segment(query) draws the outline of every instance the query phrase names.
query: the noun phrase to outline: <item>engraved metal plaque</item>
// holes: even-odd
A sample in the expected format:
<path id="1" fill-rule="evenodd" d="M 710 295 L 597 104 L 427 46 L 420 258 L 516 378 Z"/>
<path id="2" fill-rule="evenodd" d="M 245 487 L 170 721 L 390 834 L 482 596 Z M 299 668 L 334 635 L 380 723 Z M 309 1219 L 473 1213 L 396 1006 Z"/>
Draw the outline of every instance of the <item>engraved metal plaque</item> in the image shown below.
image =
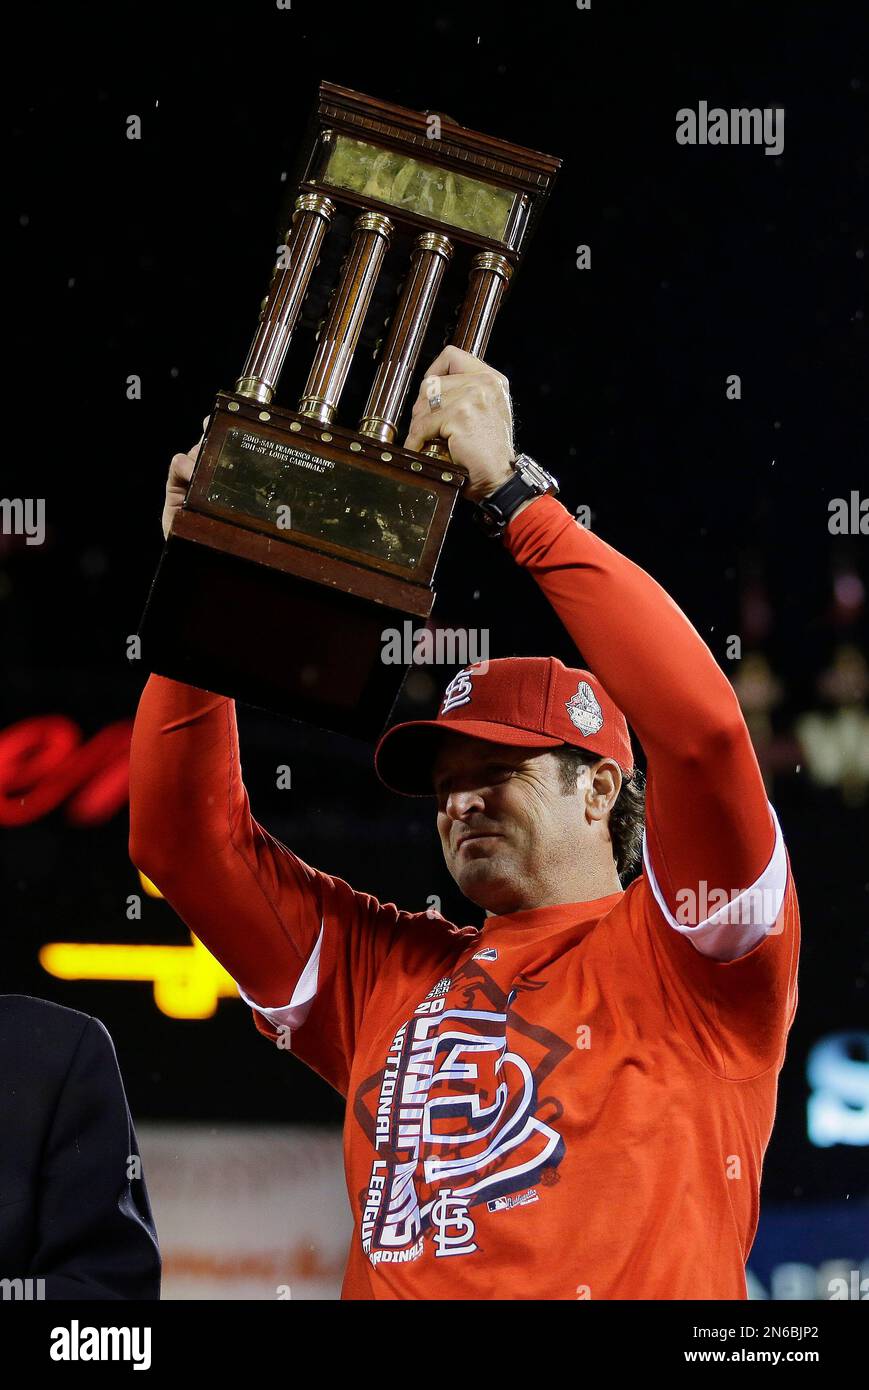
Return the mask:
<path id="1" fill-rule="evenodd" d="M 208 487 L 208 501 L 246 517 L 256 518 L 283 533 L 304 535 L 313 541 L 324 540 L 358 554 L 412 569 L 419 563 L 437 507 L 437 495 L 423 484 L 406 482 L 360 466 L 318 455 L 307 449 L 241 428 L 229 429 Z"/>
<path id="2" fill-rule="evenodd" d="M 414 157 L 341 134 L 325 147 L 328 151 L 325 167 L 319 176 L 322 183 L 352 190 L 362 196 L 399 209 L 405 208 L 454 228 L 467 230 L 498 241 L 504 240 L 516 199 L 514 192 Z"/>

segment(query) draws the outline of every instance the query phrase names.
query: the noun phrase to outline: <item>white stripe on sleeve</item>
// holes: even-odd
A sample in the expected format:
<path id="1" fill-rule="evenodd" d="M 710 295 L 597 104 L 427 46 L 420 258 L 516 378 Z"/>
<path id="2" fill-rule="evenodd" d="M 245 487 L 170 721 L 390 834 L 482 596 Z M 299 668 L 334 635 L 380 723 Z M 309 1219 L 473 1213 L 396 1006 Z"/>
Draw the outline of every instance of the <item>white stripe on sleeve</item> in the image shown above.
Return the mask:
<path id="1" fill-rule="evenodd" d="M 741 891 L 720 889 L 705 883 L 677 892 L 677 916 L 673 916 L 660 890 L 649 858 L 645 832 L 643 836 L 643 862 L 649 885 L 660 910 L 671 927 L 687 937 L 699 952 L 717 961 L 732 961 L 748 953 L 765 936 L 774 932 L 779 921 L 787 880 L 787 860 L 781 828 L 774 809 L 770 804 L 775 830 L 775 842 L 770 861 L 754 885 Z"/>
<path id="2" fill-rule="evenodd" d="M 258 1004 L 243 991 L 240 985 L 236 985 L 240 996 L 249 1006 L 256 1010 L 277 1027 L 287 1027 L 291 1030 L 300 1028 L 307 1017 L 317 992 L 320 958 L 324 929 L 324 919 L 321 917 L 321 926 L 317 941 L 297 983 L 290 1001 L 285 1006 L 269 1007 Z"/>

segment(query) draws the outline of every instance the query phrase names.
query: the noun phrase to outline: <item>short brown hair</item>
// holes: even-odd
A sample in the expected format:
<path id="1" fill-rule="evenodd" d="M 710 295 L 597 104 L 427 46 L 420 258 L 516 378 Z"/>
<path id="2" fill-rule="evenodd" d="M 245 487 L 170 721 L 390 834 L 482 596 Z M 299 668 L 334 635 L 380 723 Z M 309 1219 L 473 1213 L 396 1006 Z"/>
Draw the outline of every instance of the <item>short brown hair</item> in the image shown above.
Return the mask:
<path id="1" fill-rule="evenodd" d="M 623 879 L 638 867 L 641 859 L 643 833 L 645 818 L 645 781 L 642 771 L 635 767 L 630 776 L 625 776 L 617 799 L 609 814 L 609 828 L 618 875 Z M 566 744 L 552 750 L 559 764 L 560 790 L 566 795 L 575 792 L 580 769 L 600 761 L 600 754 Z"/>

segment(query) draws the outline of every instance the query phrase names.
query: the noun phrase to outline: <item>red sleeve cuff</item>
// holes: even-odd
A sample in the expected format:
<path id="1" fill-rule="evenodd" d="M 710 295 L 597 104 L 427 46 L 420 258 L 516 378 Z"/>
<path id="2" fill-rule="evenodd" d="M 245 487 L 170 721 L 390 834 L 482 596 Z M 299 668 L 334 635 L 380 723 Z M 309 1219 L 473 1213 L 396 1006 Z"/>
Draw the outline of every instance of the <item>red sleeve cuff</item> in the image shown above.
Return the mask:
<path id="1" fill-rule="evenodd" d="M 564 505 L 553 494 L 546 494 L 535 499 L 508 523 L 503 534 L 503 542 L 510 553 L 519 561 L 542 541 L 550 544 L 569 526 L 574 526 L 578 531 L 582 529 Z"/>

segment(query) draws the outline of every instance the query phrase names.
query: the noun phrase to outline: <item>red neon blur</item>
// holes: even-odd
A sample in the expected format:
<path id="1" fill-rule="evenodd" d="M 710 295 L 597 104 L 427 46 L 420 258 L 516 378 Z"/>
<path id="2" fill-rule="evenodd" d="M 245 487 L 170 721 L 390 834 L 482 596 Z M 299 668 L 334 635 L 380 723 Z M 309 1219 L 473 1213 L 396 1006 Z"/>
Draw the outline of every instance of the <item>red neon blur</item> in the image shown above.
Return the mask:
<path id="1" fill-rule="evenodd" d="M 133 721 L 124 719 L 108 725 L 84 743 L 78 725 L 64 715 L 48 715 L 25 719 L 0 732 L 0 825 L 8 827 L 33 823 L 66 802 L 66 818 L 72 824 L 82 826 L 99 824 L 109 819 L 127 802 L 129 793 L 129 752 Z"/>

